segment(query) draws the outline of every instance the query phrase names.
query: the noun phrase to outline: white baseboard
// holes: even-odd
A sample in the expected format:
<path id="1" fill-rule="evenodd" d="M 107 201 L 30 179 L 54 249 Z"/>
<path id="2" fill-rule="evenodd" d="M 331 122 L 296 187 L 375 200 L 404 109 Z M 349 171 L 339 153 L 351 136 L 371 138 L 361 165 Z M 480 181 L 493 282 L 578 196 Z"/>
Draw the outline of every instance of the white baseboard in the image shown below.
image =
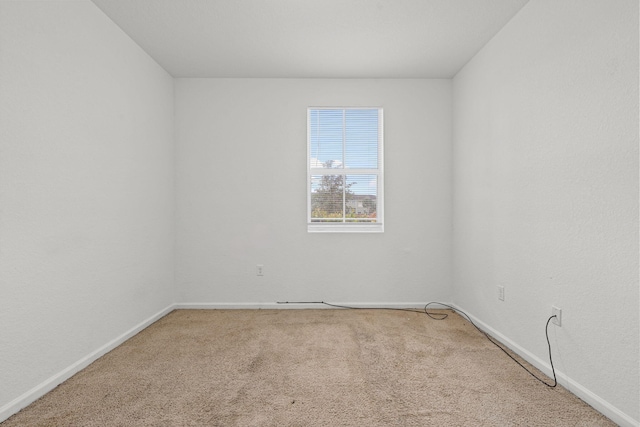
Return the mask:
<path id="1" fill-rule="evenodd" d="M 329 309 L 338 308 L 318 302 L 289 302 L 283 301 L 281 302 L 257 303 L 175 303 L 174 309 Z M 341 306 L 359 308 L 377 308 L 410 309 L 423 310 L 427 303 L 366 303 L 340 302 L 328 301 L 327 303 Z M 433 309 L 439 309 L 435 305 Z"/>
<path id="2" fill-rule="evenodd" d="M 572 379 L 565 374 L 555 369 L 557 382 L 598 411 L 620 426 L 625 427 L 636 427 L 640 426 L 640 422 L 620 410 L 588 389 Z M 453 307 L 462 311 L 467 314 L 478 327 L 499 341 L 552 379 L 552 371 L 551 366 L 548 361 L 544 361 L 499 332 L 486 324 L 470 313 L 466 310 L 454 304 Z"/>
<path id="3" fill-rule="evenodd" d="M 174 310 L 174 305 L 172 304 L 148 318 L 116 338 L 79 360 L 62 371 L 54 375 L 46 380 L 0 408 L 0 423 L 35 401 L 83 369 L 139 332 Z"/>

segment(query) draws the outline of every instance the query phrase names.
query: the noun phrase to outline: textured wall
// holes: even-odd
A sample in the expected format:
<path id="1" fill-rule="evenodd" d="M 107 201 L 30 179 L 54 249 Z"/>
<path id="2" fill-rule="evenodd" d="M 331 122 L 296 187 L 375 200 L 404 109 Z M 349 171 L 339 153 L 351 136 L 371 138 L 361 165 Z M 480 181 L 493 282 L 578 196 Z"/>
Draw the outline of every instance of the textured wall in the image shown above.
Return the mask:
<path id="1" fill-rule="evenodd" d="M 154 314 L 173 302 L 173 80 L 89 1 L 1 1 L 0 6 L 0 204 L 0 408 Z"/>
<path id="2" fill-rule="evenodd" d="M 451 221 L 451 99 L 451 80 L 404 80 L 178 79 L 176 83 L 177 181 L 178 218 L 177 225 L 177 284 L 180 302 L 241 303 L 271 303 L 281 300 L 319 300 L 349 302 L 417 302 L 433 299 L 449 300 Z M 385 121 L 385 232 L 381 234 L 308 234 L 306 224 L 306 107 L 323 106 L 383 106 Z M 256 277 L 255 264 L 265 264 L 264 277 Z"/>
<path id="3" fill-rule="evenodd" d="M 563 309 L 563 327 L 551 329 L 556 367 L 584 388 L 636 420 L 640 419 L 639 409 L 638 226 L 638 1 L 576 1 L 537 0 L 531 2 L 454 78 L 454 301 L 542 360 L 547 360 L 543 326 L 554 304 Z M 497 301 L 496 285 L 505 286 L 505 302 Z"/>

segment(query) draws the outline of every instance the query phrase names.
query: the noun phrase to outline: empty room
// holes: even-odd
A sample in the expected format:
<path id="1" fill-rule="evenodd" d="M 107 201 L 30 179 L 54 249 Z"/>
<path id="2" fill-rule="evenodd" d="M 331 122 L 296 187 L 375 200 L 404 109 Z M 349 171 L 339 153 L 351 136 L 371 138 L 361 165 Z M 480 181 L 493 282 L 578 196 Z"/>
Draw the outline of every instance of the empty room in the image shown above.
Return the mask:
<path id="1" fill-rule="evenodd" d="M 0 0 L 0 423 L 4 426 L 204 425 L 219 426 L 334 425 L 571 426 L 640 426 L 639 161 L 639 3 L 629 0 Z"/>

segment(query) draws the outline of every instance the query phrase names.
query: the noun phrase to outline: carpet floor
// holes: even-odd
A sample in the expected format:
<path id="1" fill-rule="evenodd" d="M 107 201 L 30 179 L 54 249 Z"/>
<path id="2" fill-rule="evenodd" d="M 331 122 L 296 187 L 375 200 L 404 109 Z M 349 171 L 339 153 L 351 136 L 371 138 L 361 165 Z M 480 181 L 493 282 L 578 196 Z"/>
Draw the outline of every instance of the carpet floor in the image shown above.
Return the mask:
<path id="1" fill-rule="evenodd" d="M 400 311 L 323 309 L 319 310 L 179 310 L 172 312 L 80 372 L 40 399 L 2 423 L 2 427 L 27 426 L 473 426 L 615 426 L 612 422 L 562 387 L 551 389 L 538 382 L 491 343 L 467 321 L 453 312 L 443 321 L 432 320 L 423 314 Z"/>

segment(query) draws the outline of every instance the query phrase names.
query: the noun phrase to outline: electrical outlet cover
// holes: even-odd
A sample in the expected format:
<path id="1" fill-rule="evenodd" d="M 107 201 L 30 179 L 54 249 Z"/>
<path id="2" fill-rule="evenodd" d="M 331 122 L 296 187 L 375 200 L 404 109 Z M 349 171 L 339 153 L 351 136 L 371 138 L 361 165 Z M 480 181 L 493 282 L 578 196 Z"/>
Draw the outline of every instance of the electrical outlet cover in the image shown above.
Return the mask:
<path id="1" fill-rule="evenodd" d="M 552 306 L 552 316 L 557 316 L 552 319 L 552 323 L 553 323 L 558 326 L 562 326 L 562 311 L 559 307 Z"/>

